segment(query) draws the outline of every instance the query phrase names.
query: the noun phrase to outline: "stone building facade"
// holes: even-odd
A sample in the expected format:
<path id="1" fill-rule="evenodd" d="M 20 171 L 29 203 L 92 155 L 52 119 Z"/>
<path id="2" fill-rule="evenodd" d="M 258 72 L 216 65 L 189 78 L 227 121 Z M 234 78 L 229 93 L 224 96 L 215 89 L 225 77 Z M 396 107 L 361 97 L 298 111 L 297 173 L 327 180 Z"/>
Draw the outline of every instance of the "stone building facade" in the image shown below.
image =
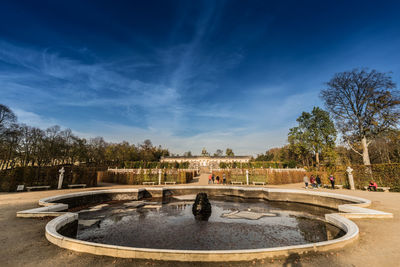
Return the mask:
<path id="1" fill-rule="evenodd" d="M 184 162 L 189 162 L 189 168 L 199 168 L 204 167 L 215 168 L 213 169 L 219 168 L 220 163 L 222 162 L 227 163 L 231 163 L 235 162 L 240 163 L 247 163 L 251 160 L 252 156 L 192 156 L 188 157 L 182 156 L 173 156 L 169 157 L 163 157 L 161 158 L 161 162 L 171 162 L 169 163 L 177 162 L 179 163 Z"/>

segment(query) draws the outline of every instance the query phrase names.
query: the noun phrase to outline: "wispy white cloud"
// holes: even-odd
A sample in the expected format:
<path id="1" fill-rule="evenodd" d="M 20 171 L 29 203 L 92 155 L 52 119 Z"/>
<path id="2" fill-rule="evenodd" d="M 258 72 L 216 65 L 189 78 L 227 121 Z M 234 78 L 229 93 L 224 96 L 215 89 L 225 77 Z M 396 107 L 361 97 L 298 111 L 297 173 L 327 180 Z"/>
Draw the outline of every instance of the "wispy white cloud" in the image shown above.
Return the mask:
<path id="1" fill-rule="evenodd" d="M 48 117 L 44 118 L 41 116 L 35 113 L 23 110 L 18 108 L 14 108 L 13 111 L 16 115 L 18 119 L 19 122 L 30 126 L 37 127 L 43 129 L 45 129 L 55 125 L 59 125 L 59 124 L 56 119 L 50 118 Z"/>
<path id="2" fill-rule="evenodd" d="M 287 120 L 292 118 L 315 97 L 310 93 L 299 93 L 289 97 L 281 95 L 281 99 L 275 96 L 284 86 L 271 86 L 267 84 L 260 90 L 245 87 L 231 95 L 229 88 L 225 88 L 221 79 L 225 72 L 236 68 L 246 58 L 241 45 L 237 45 L 232 49 L 205 49 L 204 43 L 211 41 L 218 26 L 222 8 L 218 3 L 208 2 L 198 18 L 194 18 L 194 27 L 192 36 L 183 43 L 176 43 L 172 35 L 170 45 L 155 50 L 148 55 L 137 55 L 127 58 L 114 58 L 108 61 L 93 57 L 94 53 L 85 47 L 68 54 L 54 48 L 41 49 L 0 41 L 0 64 L 6 64 L 7 68 L 0 69 L 0 86 L 6 103 L 16 110 L 21 122 L 45 128 L 56 123 L 67 126 L 83 137 L 104 136 L 107 140 L 116 142 L 126 140 L 136 143 L 148 138 L 152 139 L 154 143 L 165 145 L 175 152 L 181 153 L 190 149 L 194 152 L 199 151 L 205 146 L 213 152 L 218 148 L 231 147 L 239 153 L 260 153 L 270 146 L 285 143 L 288 125 Z M 253 40 L 266 29 L 255 30 L 249 35 L 243 31 L 246 40 Z M 219 93 L 220 89 L 228 92 L 223 98 Z M 152 74 L 143 78 L 141 74 L 148 72 Z M 70 56 L 75 53 L 85 56 L 79 57 Z M 176 32 L 181 29 L 177 25 Z"/>
<path id="3" fill-rule="evenodd" d="M 206 34 L 207 23 L 211 22 L 214 12 L 206 14 L 199 26 L 194 40 L 186 46 L 187 51 L 178 57 L 178 64 L 172 72 L 170 80 L 141 81 L 136 77 L 122 74 L 114 70 L 117 63 L 109 62 L 87 63 L 66 57 L 47 49 L 39 51 L 33 48 L 23 48 L 0 41 L 0 61 L 14 67 L 0 72 L 0 85 L 8 103 L 14 107 L 20 121 L 30 125 L 46 128 L 55 124 L 65 124 L 63 118 L 54 118 L 51 111 L 60 108 L 68 112 L 80 107 L 91 110 L 90 120 L 84 123 L 75 123 L 70 120 L 67 126 L 83 137 L 103 136 L 110 141 L 128 140 L 135 143 L 150 138 L 155 143 L 167 146 L 173 151 L 181 153 L 188 150 L 200 151 L 203 146 L 213 150 L 219 148 L 232 147 L 239 153 L 260 153 L 271 146 L 286 142 L 287 123 L 282 123 L 295 115 L 315 97 L 312 92 L 300 93 L 274 101 L 260 96 L 264 93 L 272 95 L 283 88 L 266 87 L 262 90 L 250 90 L 238 100 L 203 102 L 199 105 L 187 102 L 187 93 L 190 98 L 197 94 L 185 90 L 201 83 L 192 80 L 193 76 L 202 75 L 206 72 L 217 73 L 219 64 L 210 69 L 205 66 L 196 66 L 192 63 L 198 61 L 202 54 L 199 44 Z M 102 114 L 106 108 L 116 114 L 117 121 L 104 121 Z M 123 123 L 121 117 L 125 118 L 134 117 L 145 122 L 134 126 L 129 122 Z M 204 87 L 198 97 L 210 90 L 217 90 L 213 84 Z M 239 64 L 241 55 L 234 55 L 230 66 Z M 143 66 L 139 62 L 131 64 L 131 68 Z M 75 121 L 81 120 L 76 116 Z"/>

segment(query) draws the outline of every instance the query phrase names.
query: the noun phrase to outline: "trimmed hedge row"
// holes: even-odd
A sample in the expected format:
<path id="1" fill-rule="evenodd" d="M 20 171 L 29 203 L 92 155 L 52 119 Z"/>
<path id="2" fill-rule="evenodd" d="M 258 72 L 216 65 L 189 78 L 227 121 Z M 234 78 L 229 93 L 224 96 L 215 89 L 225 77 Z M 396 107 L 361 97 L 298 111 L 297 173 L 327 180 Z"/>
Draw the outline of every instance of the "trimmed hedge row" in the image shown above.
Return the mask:
<path id="1" fill-rule="evenodd" d="M 379 186 L 386 187 L 391 187 L 391 191 L 400 192 L 400 163 L 395 163 L 391 164 L 374 164 L 369 166 L 361 165 L 354 165 L 350 167 L 353 169 L 353 176 L 356 189 L 364 189 L 364 187 L 368 185 L 370 180 L 374 180 Z M 328 179 L 329 175 L 334 174 L 336 184 L 342 184 L 345 188 L 349 188 L 348 178 L 346 170 L 347 166 L 336 166 L 331 168 L 325 168 L 321 167 L 319 171 L 309 169 L 306 173 L 310 176 L 311 174 L 320 176 L 323 183 L 326 184 L 330 184 Z"/>
<path id="2" fill-rule="evenodd" d="M 304 177 L 305 171 L 300 169 L 298 170 L 272 169 L 249 169 L 249 183 L 256 182 L 264 182 L 267 184 L 275 184 L 273 185 L 281 184 L 285 184 L 302 182 Z M 226 176 L 227 183 L 234 181 L 246 183 L 246 169 L 239 169 L 237 170 L 225 170 L 213 171 L 214 177 L 219 176 L 221 182 L 224 173 Z"/>
<path id="3" fill-rule="evenodd" d="M 57 188 L 58 184 L 59 171 L 62 166 L 54 166 L 52 167 L 19 167 L 8 170 L 0 171 L 0 190 L 9 192 L 16 191 L 18 185 L 33 186 L 44 186 L 42 185 L 50 186 L 54 189 Z M 67 187 L 68 184 L 86 184 L 88 187 L 97 185 L 97 171 L 102 170 L 106 168 L 79 166 L 63 166 L 65 170 L 63 183 L 63 187 Z"/>
<path id="4" fill-rule="evenodd" d="M 126 161 L 124 162 L 115 166 L 116 167 L 120 168 L 137 169 L 141 168 L 144 169 L 151 169 L 160 168 L 158 169 L 165 168 L 172 168 L 187 169 L 189 166 L 189 162 L 180 162 L 182 163 L 174 162 L 173 163 L 167 162 L 155 162 L 135 161 Z"/>
<path id="5" fill-rule="evenodd" d="M 400 164 L 375 164 L 370 166 L 352 166 L 353 170 L 353 175 L 355 182 L 356 188 L 360 189 L 364 189 L 364 186 L 368 185 L 370 180 L 374 180 L 379 186 L 387 187 L 391 187 L 391 191 L 400 192 Z M 372 171 L 372 176 L 370 175 Z"/>
<path id="6" fill-rule="evenodd" d="M 225 162 L 221 162 L 219 165 L 220 168 L 224 169 L 239 168 L 243 169 L 256 168 L 295 168 L 297 164 L 293 161 L 287 162 L 282 162 L 262 161 L 252 161 L 248 163 L 232 162 L 231 163 Z"/>
<path id="7" fill-rule="evenodd" d="M 136 185 L 140 185 L 144 182 L 153 182 L 158 183 L 159 176 L 158 171 L 151 170 L 147 169 L 143 169 L 139 172 L 123 172 L 105 171 L 99 172 L 97 183 L 104 182 L 122 184 Z M 197 175 L 196 171 L 188 170 L 181 170 L 163 169 L 161 176 L 161 182 L 163 183 L 167 181 L 170 182 L 174 182 L 182 184 L 185 183 L 189 183 Z"/>

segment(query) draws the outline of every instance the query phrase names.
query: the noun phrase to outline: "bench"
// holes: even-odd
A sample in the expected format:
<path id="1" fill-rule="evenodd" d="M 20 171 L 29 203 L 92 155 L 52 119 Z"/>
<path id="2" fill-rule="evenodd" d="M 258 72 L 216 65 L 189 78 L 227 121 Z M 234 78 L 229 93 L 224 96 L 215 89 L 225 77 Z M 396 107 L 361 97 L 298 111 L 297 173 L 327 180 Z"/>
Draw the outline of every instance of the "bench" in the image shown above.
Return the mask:
<path id="1" fill-rule="evenodd" d="M 252 182 L 254 186 L 255 185 L 263 185 L 263 186 L 267 183 L 263 182 Z"/>
<path id="2" fill-rule="evenodd" d="M 155 182 L 144 182 L 141 184 L 146 185 L 155 185 Z"/>
<path id="3" fill-rule="evenodd" d="M 86 184 L 70 184 L 69 183 L 68 188 L 86 188 Z"/>
<path id="4" fill-rule="evenodd" d="M 343 189 L 344 186 L 339 184 L 338 184 L 334 186 L 336 187 L 334 188 Z M 328 184 L 324 184 L 323 187 L 326 188 L 331 188 L 332 186 Z"/>
<path id="5" fill-rule="evenodd" d="M 384 192 L 390 192 L 388 191 L 392 188 L 388 187 L 377 187 L 377 190 L 382 190 Z M 364 186 L 364 189 L 367 190 L 368 190 L 368 186 Z"/>
<path id="6" fill-rule="evenodd" d="M 237 181 L 231 181 L 231 184 L 238 184 L 243 185 L 243 182 Z"/>
<path id="7" fill-rule="evenodd" d="M 42 190 L 47 190 L 51 188 L 50 186 L 28 186 L 30 187 L 26 187 L 27 191 Z"/>
<path id="8" fill-rule="evenodd" d="M 165 185 L 170 184 L 174 184 L 175 186 L 176 182 L 174 181 L 165 181 Z"/>

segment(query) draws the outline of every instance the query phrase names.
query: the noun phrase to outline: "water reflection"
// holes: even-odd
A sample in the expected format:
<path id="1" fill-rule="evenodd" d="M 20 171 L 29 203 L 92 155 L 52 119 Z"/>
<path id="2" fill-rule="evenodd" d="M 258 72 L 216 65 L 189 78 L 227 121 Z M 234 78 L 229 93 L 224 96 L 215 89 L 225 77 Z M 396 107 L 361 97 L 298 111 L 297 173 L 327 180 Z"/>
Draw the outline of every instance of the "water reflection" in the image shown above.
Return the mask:
<path id="1" fill-rule="evenodd" d="M 324 215 L 333 210 L 307 205 L 259 200 L 247 200 L 235 197 L 210 197 L 212 212 L 207 221 L 194 220 L 192 212 L 193 201 L 186 201 L 170 199 L 161 201 L 148 200 L 138 205 L 139 202 L 123 202 L 111 204 L 91 212 L 84 212 L 80 214 L 79 219 L 85 221 L 96 219 L 101 221 L 96 226 L 88 224 L 79 224 L 77 239 L 116 245 L 152 248 L 210 250 L 265 248 L 300 244 L 323 241 L 339 237 L 344 234 L 341 230 L 323 221 Z M 240 216 L 226 216 L 226 214 L 240 214 Z"/>

